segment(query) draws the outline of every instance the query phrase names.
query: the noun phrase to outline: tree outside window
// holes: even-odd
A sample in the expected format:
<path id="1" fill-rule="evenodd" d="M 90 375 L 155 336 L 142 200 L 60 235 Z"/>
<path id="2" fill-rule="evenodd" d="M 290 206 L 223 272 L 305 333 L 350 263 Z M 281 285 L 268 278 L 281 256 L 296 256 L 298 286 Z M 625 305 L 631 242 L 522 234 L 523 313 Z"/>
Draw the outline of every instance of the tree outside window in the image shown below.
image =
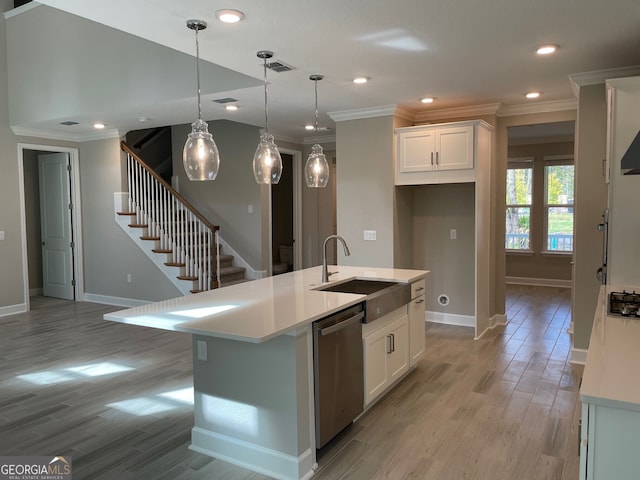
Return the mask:
<path id="1" fill-rule="evenodd" d="M 509 250 L 530 250 L 531 234 L 531 211 L 533 184 L 533 159 L 521 159 L 516 161 L 510 161 L 507 172 L 506 199 L 506 225 L 505 248 Z"/>

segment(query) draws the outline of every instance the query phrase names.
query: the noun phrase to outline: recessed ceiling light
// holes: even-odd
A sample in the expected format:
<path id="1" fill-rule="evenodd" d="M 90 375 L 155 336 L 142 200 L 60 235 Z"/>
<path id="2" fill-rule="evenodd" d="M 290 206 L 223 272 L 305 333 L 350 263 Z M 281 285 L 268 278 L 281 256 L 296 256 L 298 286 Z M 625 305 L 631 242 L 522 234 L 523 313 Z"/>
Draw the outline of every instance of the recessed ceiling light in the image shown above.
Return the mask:
<path id="1" fill-rule="evenodd" d="M 556 51 L 558 47 L 554 45 L 544 45 L 539 47 L 536 51 L 537 54 L 542 55 L 548 55 L 553 53 Z"/>
<path id="2" fill-rule="evenodd" d="M 308 124 L 304 126 L 305 130 L 310 131 L 311 131 L 315 130 L 315 126 L 311 124 Z"/>
<path id="3" fill-rule="evenodd" d="M 244 13 L 237 10 L 231 9 L 223 9 L 215 12 L 216 17 L 221 21 L 225 23 L 236 23 L 242 21 L 245 17 Z"/>
<path id="4" fill-rule="evenodd" d="M 420 100 L 422 103 L 429 104 L 434 102 L 435 98 L 433 97 L 425 97 Z"/>
<path id="5" fill-rule="evenodd" d="M 540 97 L 541 96 L 541 92 L 530 92 L 525 95 L 527 99 L 535 99 Z"/>
<path id="6" fill-rule="evenodd" d="M 365 77 L 364 76 L 360 77 L 356 77 L 353 79 L 353 83 L 358 84 L 364 84 L 368 82 L 369 81 L 369 77 Z"/>
<path id="7" fill-rule="evenodd" d="M 238 106 L 236 105 L 226 105 L 225 108 L 225 110 L 230 111 L 236 111 L 238 110 Z"/>
<path id="8" fill-rule="evenodd" d="M 99 123 L 94 123 L 93 127 L 96 129 L 104 129 L 106 125 L 98 122 Z"/>

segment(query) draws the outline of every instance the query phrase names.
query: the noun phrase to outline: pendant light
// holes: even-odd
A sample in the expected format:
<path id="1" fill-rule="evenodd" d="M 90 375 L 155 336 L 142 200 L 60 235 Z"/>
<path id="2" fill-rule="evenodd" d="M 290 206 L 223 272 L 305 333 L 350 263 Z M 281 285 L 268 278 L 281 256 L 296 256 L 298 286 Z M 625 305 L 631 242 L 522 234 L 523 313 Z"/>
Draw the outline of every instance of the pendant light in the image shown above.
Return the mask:
<path id="1" fill-rule="evenodd" d="M 255 179 L 258 184 L 278 184 L 282 173 L 282 160 L 278 149 L 274 142 L 274 137 L 268 133 L 267 82 L 267 60 L 273 56 L 273 52 L 265 50 L 257 52 L 258 58 L 264 59 L 264 95 L 265 117 L 265 131 L 261 134 L 259 144 L 253 158 L 253 170 Z"/>
<path id="2" fill-rule="evenodd" d="M 308 78 L 315 82 L 315 124 L 316 142 L 312 147 L 311 152 L 305 164 L 305 182 L 308 187 L 323 188 L 327 185 L 329 178 L 329 167 L 324 153 L 322 148 L 319 144 L 318 137 L 318 82 L 324 78 L 322 75 L 312 75 Z"/>
<path id="3" fill-rule="evenodd" d="M 199 43 L 198 32 L 207 28 L 207 22 L 200 20 L 191 20 L 187 21 L 187 28 L 195 31 L 196 45 L 198 119 L 191 124 L 192 130 L 188 137 L 183 150 L 183 164 L 188 178 L 193 181 L 210 181 L 215 179 L 217 175 L 220 161 L 218 149 L 213 139 L 212 135 L 208 130 L 208 124 L 202 120 L 201 115 L 200 81 L 199 64 Z"/>

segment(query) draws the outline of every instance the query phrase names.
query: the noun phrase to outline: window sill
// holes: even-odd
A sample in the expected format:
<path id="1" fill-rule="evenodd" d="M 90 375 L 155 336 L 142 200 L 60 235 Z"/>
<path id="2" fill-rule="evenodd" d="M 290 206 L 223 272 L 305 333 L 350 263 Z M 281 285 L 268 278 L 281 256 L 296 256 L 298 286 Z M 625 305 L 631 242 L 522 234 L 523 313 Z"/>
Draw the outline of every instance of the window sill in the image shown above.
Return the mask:
<path id="1" fill-rule="evenodd" d="M 531 250 L 512 250 L 506 249 L 505 252 L 508 256 L 509 255 L 532 256 L 535 252 Z"/>
<path id="2" fill-rule="evenodd" d="M 570 257 L 574 254 L 573 253 L 572 251 L 544 251 L 540 253 L 544 256 L 555 257 Z"/>

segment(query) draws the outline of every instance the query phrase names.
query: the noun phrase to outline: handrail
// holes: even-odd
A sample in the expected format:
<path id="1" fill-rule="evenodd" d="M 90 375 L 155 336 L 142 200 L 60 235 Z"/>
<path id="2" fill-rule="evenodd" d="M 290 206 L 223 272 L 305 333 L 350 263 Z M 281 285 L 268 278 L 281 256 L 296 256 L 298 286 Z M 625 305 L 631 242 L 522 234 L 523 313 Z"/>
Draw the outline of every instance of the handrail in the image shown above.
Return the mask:
<path id="1" fill-rule="evenodd" d="M 122 141 L 121 148 L 127 155 L 127 172 L 129 213 L 136 215 L 133 227 L 145 227 L 148 232 L 144 239 L 156 241 L 155 253 L 165 253 L 169 255 L 168 265 L 180 267 L 182 272 L 178 279 L 197 282 L 197 291 L 220 287 L 220 266 L 218 233 L 219 227 L 212 224 L 166 181 L 151 168 Z"/>
<path id="2" fill-rule="evenodd" d="M 136 161 L 144 166 L 155 179 L 159 182 L 190 211 L 204 224 L 213 231 L 219 230 L 219 226 L 214 225 L 208 220 L 178 192 L 165 180 L 159 175 L 145 162 L 134 152 L 129 147 L 123 140 L 120 144 L 122 150 L 132 156 Z"/>

